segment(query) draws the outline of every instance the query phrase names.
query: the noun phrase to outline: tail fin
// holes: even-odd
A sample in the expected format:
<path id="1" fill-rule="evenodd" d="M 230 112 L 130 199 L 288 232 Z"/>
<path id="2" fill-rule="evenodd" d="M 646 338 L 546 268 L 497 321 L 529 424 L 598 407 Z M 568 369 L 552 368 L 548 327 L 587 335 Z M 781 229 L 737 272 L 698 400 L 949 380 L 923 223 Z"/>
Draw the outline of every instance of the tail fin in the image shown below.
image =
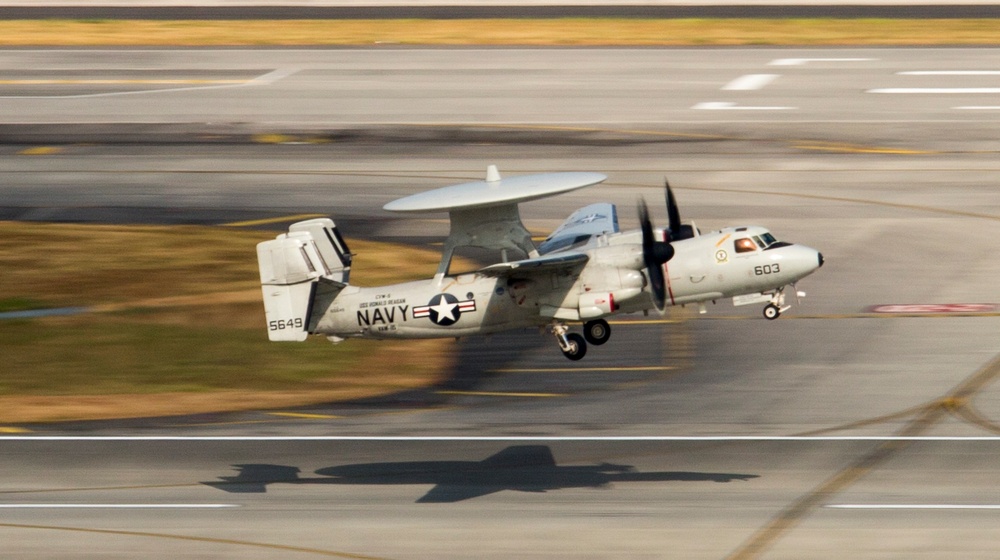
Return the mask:
<path id="1" fill-rule="evenodd" d="M 345 286 L 349 275 L 351 256 L 332 221 L 327 218 L 293 224 L 289 229 L 289 233 L 280 235 L 274 240 L 263 242 L 257 245 L 258 260 L 269 340 L 274 341 L 304 341 L 315 327 L 313 309 L 318 289 L 322 289 L 328 301 Z"/>
<path id="2" fill-rule="evenodd" d="M 328 218 L 322 218 L 294 223 L 289 228 L 289 235 L 301 232 L 306 232 L 310 234 L 317 252 L 321 258 L 325 271 L 324 277 L 347 285 L 349 278 L 350 268 L 352 261 L 352 255 L 333 221 Z"/>

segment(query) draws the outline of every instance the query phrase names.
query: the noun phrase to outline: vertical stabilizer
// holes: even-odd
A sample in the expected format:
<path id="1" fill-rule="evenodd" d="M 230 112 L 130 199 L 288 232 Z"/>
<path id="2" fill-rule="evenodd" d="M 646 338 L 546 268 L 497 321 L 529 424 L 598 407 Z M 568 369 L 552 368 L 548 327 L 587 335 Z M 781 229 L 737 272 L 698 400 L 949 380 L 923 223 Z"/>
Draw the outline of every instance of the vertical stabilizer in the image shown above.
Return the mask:
<path id="1" fill-rule="evenodd" d="M 276 239 L 258 244 L 257 251 L 268 335 L 270 341 L 305 341 L 312 327 L 315 297 L 318 285 L 322 282 L 324 291 L 328 296 L 332 288 L 335 294 L 346 285 L 350 269 L 351 255 L 331 220 L 321 219 L 293 224 L 289 229 L 289 233 L 280 235 Z M 320 315 L 323 310 L 317 310 Z"/>
<path id="2" fill-rule="evenodd" d="M 322 260 L 326 270 L 324 276 L 330 279 L 344 284 L 348 283 L 352 257 L 346 243 L 332 220 L 328 218 L 323 218 L 294 223 L 289 228 L 289 235 L 299 232 L 308 232 Z"/>

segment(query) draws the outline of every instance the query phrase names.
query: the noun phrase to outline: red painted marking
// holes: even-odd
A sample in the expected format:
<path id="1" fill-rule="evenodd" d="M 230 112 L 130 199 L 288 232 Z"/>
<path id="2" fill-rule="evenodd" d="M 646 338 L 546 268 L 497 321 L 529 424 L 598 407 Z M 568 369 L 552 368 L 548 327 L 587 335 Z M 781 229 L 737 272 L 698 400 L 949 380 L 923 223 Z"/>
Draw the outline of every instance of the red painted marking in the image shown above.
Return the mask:
<path id="1" fill-rule="evenodd" d="M 897 314 L 940 314 L 963 313 L 983 313 L 996 311 L 998 308 L 998 304 L 968 303 L 957 303 L 953 304 L 890 304 L 874 306 L 868 309 L 874 313 Z"/>
<path id="2" fill-rule="evenodd" d="M 668 265 L 665 263 L 663 267 L 664 275 L 668 293 L 670 300 L 672 306 L 676 305 L 673 292 L 672 291 L 672 287 L 670 282 L 670 278 L 669 274 Z"/>

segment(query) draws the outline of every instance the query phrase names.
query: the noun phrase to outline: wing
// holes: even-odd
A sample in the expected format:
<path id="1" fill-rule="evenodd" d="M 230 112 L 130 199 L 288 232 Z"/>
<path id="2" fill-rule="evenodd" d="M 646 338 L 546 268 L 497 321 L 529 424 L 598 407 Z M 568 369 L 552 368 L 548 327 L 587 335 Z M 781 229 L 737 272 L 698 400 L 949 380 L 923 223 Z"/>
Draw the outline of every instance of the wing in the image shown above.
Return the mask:
<path id="1" fill-rule="evenodd" d="M 608 203 L 596 203 L 579 209 L 568 218 L 543 242 L 538 247 L 539 253 L 543 255 L 586 245 L 593 236 L 609 233 L 618 233 L 619 229 L 615 205 Z"/>
<path id="2" fill-rule="evenodd" d="M 561 270 L 570 270 L 584 264 L 590 259 L 586 253 L 573 252 L 571 253 L 561 253 L 505 263 L 499 263 L 481 269 L 477 272 L 486 276 L 499 277 L 515 272 L 531 273 L 536 272 L 551 272 Z"/>

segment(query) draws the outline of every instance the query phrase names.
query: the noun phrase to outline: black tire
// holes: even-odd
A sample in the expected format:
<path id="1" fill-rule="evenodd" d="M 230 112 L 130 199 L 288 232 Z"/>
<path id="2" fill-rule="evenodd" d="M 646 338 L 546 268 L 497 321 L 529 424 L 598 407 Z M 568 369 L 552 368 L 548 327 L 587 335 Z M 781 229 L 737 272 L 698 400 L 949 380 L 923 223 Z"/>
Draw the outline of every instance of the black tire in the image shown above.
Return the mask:
<path id="1" fill-rule="evenodd" d="M 607 342 L 611 335 L 611 330 L 609 325 L 605 319 L 598 319 L 584 323 L 584 336 L 587 342 L 594 345 L 601 345 Z"/>
<path id="2" fill-rule="evenodd" d="M 763 313 L 764 317 L 769 320 L 774 320 L 781 316 L 780 310 L 775 304 L 769 304 L 764 308 Z"/>
<path id="3" fill-rule="evenodd" d="M 566 335 L 567 340 L 570 346 L 570 351 L 563 351 L 564 356 L 569 359 L 575 361 L 582 359 L 586 354 L 587 346 L 585 340 L 581 335 L 575 333 L 571 333 Z"/>

